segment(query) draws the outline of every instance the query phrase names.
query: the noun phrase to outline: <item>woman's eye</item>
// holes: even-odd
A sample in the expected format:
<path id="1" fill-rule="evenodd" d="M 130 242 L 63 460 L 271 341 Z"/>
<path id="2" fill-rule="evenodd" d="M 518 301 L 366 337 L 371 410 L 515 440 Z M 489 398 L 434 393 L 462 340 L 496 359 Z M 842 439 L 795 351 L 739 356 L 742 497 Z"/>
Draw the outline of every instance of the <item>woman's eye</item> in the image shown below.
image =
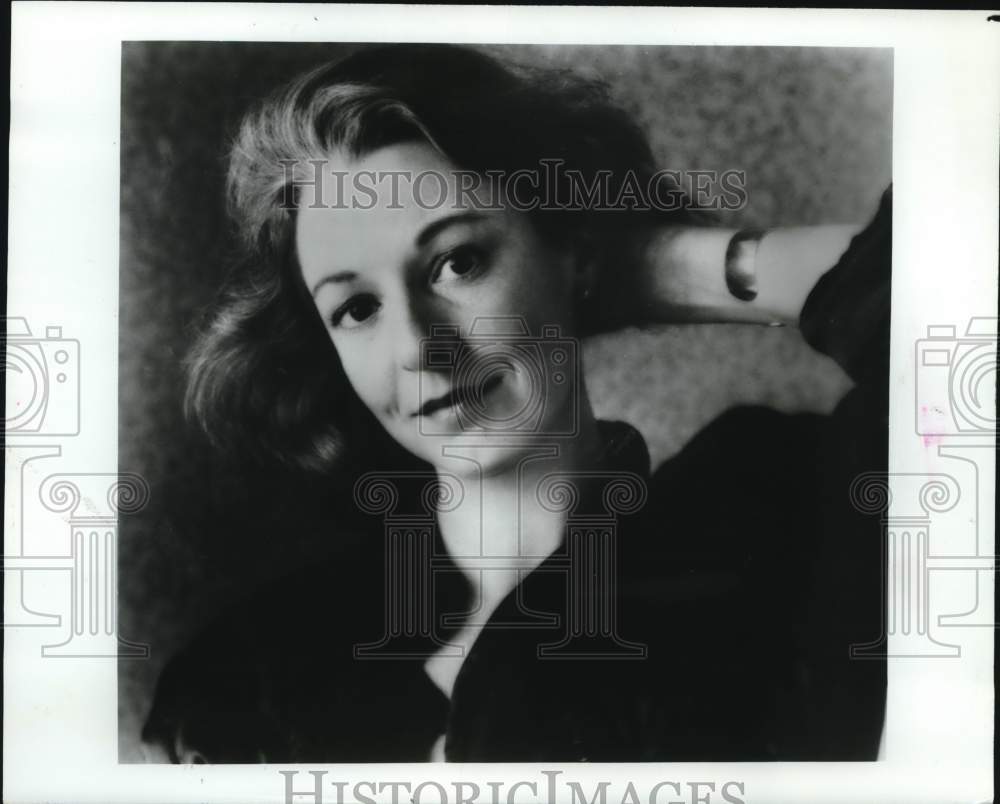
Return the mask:
<path id="1" fill-rule="evenodd" d="M 453 278 L 465 278 L 475 274 L 480 270 L 483 264 L 482 256 L 478 249 L 470 247 L 461 247 L 442 256 L 435 264 L 431 278 L 433 282 L 444 281 Z"/>
<path id="2" fill-rule="evenodd" d="M 359 326 L 369 319 L 377 312 L 381 305 L 374 296 L 364 295 L 354 297 L 333 312 L 329 319 L 332 326 L 348 329 Z"/>

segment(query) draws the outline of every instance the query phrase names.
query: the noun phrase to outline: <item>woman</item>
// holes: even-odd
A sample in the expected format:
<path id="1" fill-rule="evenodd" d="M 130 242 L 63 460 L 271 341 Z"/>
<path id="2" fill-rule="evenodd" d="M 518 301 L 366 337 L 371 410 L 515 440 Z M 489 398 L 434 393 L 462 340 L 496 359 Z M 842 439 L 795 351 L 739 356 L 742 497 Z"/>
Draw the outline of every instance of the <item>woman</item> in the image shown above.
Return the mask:
<path id="1" fill-rule="evenodd" d="M 266 590 L 203 635 L 166 667 L 143 735 L 179 761 L 424 761 L 848 760 L 876 758 L 884 711 L 885 662 L 851 660 L 850 647 L 879 640 L 882 623 L 879 525 L 850 508 L 850 480 L 886 465 L 890 194 L 869 228 L 834 227 L 742 233 L 698 226 L 694 213 L 668 205 L 645 137 L 596 85 L 564 75 L 508 68 L 471 49 L 435 45 L 368 49 L 304 76 L 248 116 L 232 150 L 228 189 L 246 255 L 190 359 L 189 410 L 216 443 L 327 475 L 333 493 L 354 492 L 357 508 L 334 537 L 356 544 L 331 565 L 306 571 Z M 643 438 L 629 425 L 596 420 L 578 366 L 575 338 L 598 328 L 659 321 L 799 323 L 810 344 L 837 360 L 858 383 L 829 418 L 742 407 L 722 415 L 652 475 Z"/>

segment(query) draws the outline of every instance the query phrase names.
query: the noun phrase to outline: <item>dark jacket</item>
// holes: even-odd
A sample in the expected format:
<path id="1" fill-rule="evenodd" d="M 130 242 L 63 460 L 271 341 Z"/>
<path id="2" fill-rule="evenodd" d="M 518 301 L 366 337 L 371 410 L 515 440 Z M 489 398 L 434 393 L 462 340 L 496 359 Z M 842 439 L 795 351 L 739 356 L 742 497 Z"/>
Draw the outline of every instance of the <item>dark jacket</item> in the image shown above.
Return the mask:
<path id="1" fill-rule="evenodd" d="M 854 477 L 887 468 L 891 222 L 891 187 L 872 222 L 812 290 L 799 321 L 807 342 L 837 360 L 857 383 L 830 416 L 781 414 L 762 407 L 740 407 L 722 414 L 652 475 L 644 442 L 628 424 L 603 423 L 607 454 L 593 476 L 581 482 L 563 545 L 519 584 L 498 607 L 464 659 L 450 702 L 426 676 L 422 663 L 457 627 L 439 617 L 468 605 L 468 589 L 425 516 L 397 512 L 389 533 L 383 516 L 373 516 L 364 548 L 273 585 L 201 636 L 166 666 L 143 737 L 164 744 L 175 760 L 197 756 L 207 762 L 361 762 L 426 760 L 440 734 L 450 761 L 651 761 L 870 760 L 876 757 L 884 717 L 886 680 L 884 659 L 851 659 L 850 646 L 879 642 L 884 625 L 884 548 L 878 518 L 853 508 L 848 490 Z M 427 580 L 433 614 L 430 630 L 387 626 L 386 563 L 388 544 L 434 566 Z M 646 486 L 646 502 L 637 508 L 632 499 L 638 477 Z"/>

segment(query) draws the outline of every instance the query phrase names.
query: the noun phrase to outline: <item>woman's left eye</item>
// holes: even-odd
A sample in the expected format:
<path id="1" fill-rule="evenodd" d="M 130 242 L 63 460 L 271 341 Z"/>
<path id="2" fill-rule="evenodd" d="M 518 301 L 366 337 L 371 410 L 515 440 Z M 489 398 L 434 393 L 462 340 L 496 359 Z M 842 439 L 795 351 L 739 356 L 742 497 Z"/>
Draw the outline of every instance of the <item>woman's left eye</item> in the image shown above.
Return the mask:
<path id="1" fill-rule="evenodd" d="M 455 278 L 459 279 L 468 278 L 478 273 L 483 266 L 483 256 L 478 249 L 466 246 L 458 248 L 440 257 L 434 264 L 431 277 L 431 282 L 446 281 Z"/>

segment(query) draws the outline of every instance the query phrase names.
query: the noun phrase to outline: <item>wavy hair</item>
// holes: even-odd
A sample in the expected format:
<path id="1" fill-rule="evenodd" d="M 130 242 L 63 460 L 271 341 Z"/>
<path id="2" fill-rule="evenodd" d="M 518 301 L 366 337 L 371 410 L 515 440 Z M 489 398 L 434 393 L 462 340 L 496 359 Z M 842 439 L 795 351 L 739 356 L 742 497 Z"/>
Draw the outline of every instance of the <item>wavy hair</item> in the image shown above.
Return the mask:
<path id="1" fill-rule="evenodd" d="M 626 112 L 611 101 L 605 84 L 564 71 L 506 65 L 476 49 L 450 45 L 391 45 L 364 49 L 342 60 L 310 71 L 248 112 L 231 147 L 227 185 L 229 212 L 237 227 L 240 256 L 187 359 L 186 411 L 215 445 L 311 471 L 333 470 L 349 456 L 353 465 L 367 464 L 393 446 L 349 386 L 335 351 L 304 288 L 294 249 L 294 205 L 284 203 L 297 184 L 285 165 L 326 158 L 338 149 L 357 158 L 382 147 L 408 141 L 426 141 L 460 169 L 481 173 L 538 167 L 543 159 L 557 159 L 589 184 L 602 174 L 614 198 L 631 172 L 644 187 L 656 169 L 646 135 Z M 648 222 L 643 214 L 579 209 L 528 212 L 542 235 L 569 244 L 580 236 L 601 270 L 628 270 L 621 257 L 632 253 L 639 228 Z M 548 186 L 545 171 L 537 191 L 551 198 L 569 188 Z M 566 182 L 566 170 L 554 180 Z"/>

